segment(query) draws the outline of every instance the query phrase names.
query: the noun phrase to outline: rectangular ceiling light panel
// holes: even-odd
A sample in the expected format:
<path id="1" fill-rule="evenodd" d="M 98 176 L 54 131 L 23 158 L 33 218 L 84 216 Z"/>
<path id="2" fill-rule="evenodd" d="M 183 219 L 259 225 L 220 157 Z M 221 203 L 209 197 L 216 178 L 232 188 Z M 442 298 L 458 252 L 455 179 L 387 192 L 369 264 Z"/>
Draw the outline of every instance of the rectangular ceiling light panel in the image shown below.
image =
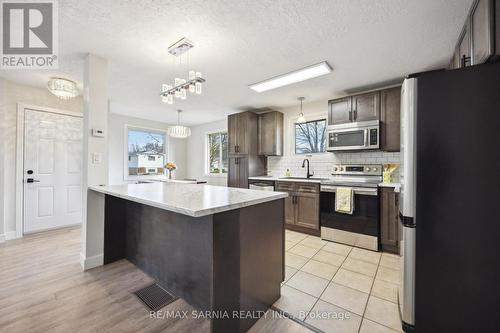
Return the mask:
<path id="1" fill-rule="evenodd" d="M 292 84 L 303 81 L 330 73 L 332 69 L 326 61 L 310 66 L 285 74 L 250 85 L 251 89 L 259 93 Z"/>

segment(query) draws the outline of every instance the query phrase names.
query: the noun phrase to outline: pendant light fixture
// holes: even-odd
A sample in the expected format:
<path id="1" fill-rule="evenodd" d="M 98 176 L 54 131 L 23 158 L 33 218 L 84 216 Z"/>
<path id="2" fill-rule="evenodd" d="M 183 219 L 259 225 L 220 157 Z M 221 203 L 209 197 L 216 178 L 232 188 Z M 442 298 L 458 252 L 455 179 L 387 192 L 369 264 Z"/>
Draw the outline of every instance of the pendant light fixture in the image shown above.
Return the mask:
<path id="1" fill-rule="evenodd" d="M 306 98 L 302 97 L 299 97 L 298 99 L 300 102 L 300 112 L 299 116 L 297 120 L 297 123 L 304 123 L 306 122 L 305 118 L 303 114 L 303 100 Z"/>
<path id="2" fill-rule="evenodd" d="M 178 118 L 177 125 L 173 126 L 169 126 L 167 129 L 167 134 L 172 137 L 177 138 L 186 138 L 190 136 L 191 134 L 191 129 L 188 127 L 180 125 L 180 115 L 182 111 L 183 110 L 177 110 L 178 116 Z"/>

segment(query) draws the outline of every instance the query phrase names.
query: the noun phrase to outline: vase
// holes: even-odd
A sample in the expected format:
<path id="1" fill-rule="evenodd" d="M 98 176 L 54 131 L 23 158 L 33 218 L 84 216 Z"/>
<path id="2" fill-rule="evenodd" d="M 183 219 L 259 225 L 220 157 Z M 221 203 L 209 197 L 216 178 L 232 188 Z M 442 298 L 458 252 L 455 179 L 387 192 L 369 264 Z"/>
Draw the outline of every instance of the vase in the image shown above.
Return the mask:
<path id="1" fill-rule="evenodd" d="M 168 179 L 172 179 L 172 170 L 168 170 Z"/>

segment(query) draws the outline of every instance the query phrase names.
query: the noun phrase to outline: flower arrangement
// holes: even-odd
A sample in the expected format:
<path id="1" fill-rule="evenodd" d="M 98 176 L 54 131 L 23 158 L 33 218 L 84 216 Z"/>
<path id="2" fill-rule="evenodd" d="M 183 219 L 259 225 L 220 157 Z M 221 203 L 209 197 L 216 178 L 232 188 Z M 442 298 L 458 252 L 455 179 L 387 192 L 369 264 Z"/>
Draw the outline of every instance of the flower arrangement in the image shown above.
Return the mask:
<path id="1" fill-rule="evenodd" d="M 395 170 L 399 167 L 399 164 L 391 163 L 393 164 L 384 164 L 383 167 L 384 171 L 383 172 L 383 181 L 388 183 L 392 182 L 392 175 Z"/>
<path id="2" fill-rule="evenodd" d="M 165 166 L 166 170 L 167 169 L 169 173 L 169 179 L 173 178 L 172 177 L 172 171 L 176 170 L 177 168 L 177 166 L 172 162 L 167 162 Z"/>
<path id="3" fill-rule="evenodd" d="M 166 169 L 170 171 L 172 171 L 176 169 L 177 168 L 175 164 L 172 162 L 167 162 L 167 164 L 165 166 Z"/>

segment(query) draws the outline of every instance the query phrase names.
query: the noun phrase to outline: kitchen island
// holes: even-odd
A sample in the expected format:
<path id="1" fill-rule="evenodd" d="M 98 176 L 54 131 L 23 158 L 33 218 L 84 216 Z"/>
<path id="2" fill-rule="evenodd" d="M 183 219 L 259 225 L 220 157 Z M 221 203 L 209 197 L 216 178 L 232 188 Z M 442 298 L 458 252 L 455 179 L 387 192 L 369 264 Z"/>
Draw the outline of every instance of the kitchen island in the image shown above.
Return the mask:
<path id="1" fill-rule="evenodd" d="M 87 198 L 87 229 L 102 225 L 102 261 L 104 265 L 123 259 L 127 259 L 153 278 L 163 287 L 201 311 L 207 311 L 220 319 L 212 319 L 212 332 L 245 332 L 259 319 L 256 315 L 248 316 L 249 311 L 255 314 L 268 309 L 280 296 L 280 285 L 284 278 L 284 200 L 286 193 L 249 190 L 205 185 L 166 183 L 132 184 L 110 186 L 89 186 Z M 99 243 L 99 239 L 92 239 L 91 232 L 85 231 L 84 235 L 86 246 Z"/>

